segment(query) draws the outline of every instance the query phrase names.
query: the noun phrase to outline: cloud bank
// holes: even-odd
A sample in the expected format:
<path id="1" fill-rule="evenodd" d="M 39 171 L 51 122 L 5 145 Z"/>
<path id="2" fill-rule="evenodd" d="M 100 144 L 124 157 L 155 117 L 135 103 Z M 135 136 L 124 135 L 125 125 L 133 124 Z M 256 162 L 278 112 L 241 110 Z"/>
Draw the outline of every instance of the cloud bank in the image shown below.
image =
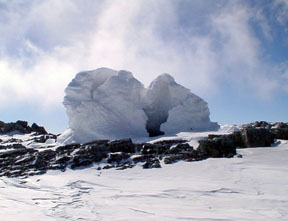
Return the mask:
<path id="1" fill-rule="evenodd" d="M 270 3 L 266 1 L 261 5 L 248 1 L 203 1 L 197 0 L 193 1 L 151 0 L 95 1 L 49 0 L 43 1 L 35 0 L 22 2 L 6 1 L 0 1 L 0 109 L 20 102 L 37 104 L 44 109 L 61 107 L 64 94 L 64 88 L 77 72 L 105 66 L 118 70 L 123 69 L 132 71 L 137 79 L 147 84 L 159 74 L 164 72 L 172 74 L 178 82 L 189 88 L 195 93 L 208 98 L 226 93 L 231 89 L 265 99 L 276 95 L 277 91 L 282 90 L 286 94 L 288 86 L 286 66 L 281 60 L 281 66 L 270 57 L 262 42 L 272 42 L 275 37 L 274 26 L 279 28 L 287 27 L 287 16 L 288 6 L 287 1 L 280 0 Z"/>

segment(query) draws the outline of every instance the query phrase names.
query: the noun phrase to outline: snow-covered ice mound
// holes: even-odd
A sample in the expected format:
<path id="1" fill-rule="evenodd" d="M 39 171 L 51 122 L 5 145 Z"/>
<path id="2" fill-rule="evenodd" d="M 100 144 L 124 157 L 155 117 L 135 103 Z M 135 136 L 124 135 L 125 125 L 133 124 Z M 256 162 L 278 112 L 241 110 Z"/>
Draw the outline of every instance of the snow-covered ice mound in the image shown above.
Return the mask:
<path id="1" fill-rule="evenodd" d="M 145 90 L 143 84 L 136 80 L 130 72 L 120 71 L 119 72 L 104 68 L 101 68 L 94 71 L 83 72 L 79 73 L 75 77 L 65 90 L 66 94 L 64 100 L 64 104 L 66 108 L 69 119 L 69 126 L 74 132 L 74 140 L 80 142 L 84 142 L 96 139 L 114 139 L 123 137 L 138 136 L 143 136 L 147 133 L 145 128 L 146 116 L 142 109 L 143 103 L 143 97 Z"/>
<path id="2" fill-rule="evenodd" d="M 168 74 L 163 74 L 156 78 L 146 90 L 142 83 L 135 79 L 131 72 L 121 70 L 117 71 L 106 68 L 100 68 L 95 70 L 78 73 L 65 90 L 64 104 L 66 108 L 69 119 L 69 126 L 72 132 L 73 140 L 79 142 L 85 142 L 97 139 L 116 139 L 128 137 L 143 137 L 160 135 L 166 133 L 174 133 L 182 131 L 194 131 L 217 130 L 219 125 L 210 121 L 209 116 L 209 110 L 207 104 L 204 100 L 190 92 L 190 90 L 176 83 L 173 77 Z"/>

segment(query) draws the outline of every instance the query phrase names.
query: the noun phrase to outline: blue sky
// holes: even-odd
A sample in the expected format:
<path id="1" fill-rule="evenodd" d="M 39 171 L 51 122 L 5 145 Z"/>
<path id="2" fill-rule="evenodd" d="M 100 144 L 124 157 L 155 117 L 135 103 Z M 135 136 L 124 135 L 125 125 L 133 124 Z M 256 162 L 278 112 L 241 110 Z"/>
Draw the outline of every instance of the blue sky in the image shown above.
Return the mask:
<path id="1" fill-rule="evenodd" d="M 126 0 L 117 1 L 109 0 L 98 1 L 88 0 L 50 0 L 12 1 L 0 0 L 0 120 L 8 122 L 20 119 L 42 124 L 51 132 L 60 133 L 68 127 L 68 121 L 63 104 L 64 89 L 78 71 L 95 69 L 103 66 L 118 70 L 125 69 L 133 72 L 134 76 L 147 86 L 155 78 L 162 73 L 169 73 L 174 76 L 177 82 L 185 86 L 208 102 L 212 120 L 220 123 L 241 124 L 257 120 L 276 121 L 288 121 L 287 111 L 288 107 L 287 97 L 288 93 L 288 0 L 243 0 L 239 1 L 235 0 Z"/>

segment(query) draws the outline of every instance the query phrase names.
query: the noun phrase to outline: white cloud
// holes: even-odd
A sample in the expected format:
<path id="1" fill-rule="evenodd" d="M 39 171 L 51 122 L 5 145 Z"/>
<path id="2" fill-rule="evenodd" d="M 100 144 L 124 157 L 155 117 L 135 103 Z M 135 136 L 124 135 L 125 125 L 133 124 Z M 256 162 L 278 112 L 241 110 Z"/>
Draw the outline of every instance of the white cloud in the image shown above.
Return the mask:
<path id="1" fill-rule="evenodd" d="M 288 79 L 288 70 L 287 70 L 283 73 L 282 77 L 286 79 Z"/>
<path id="2" fill-rule="evenodd" d="M 12 104 L 14 105 L 19 102 L 36 102 L 42 107 L 46 109 L 51 105 L 59 105 L 64 95 L 63 89 L 67 84 L 72 77 L 73 69 L 71 66 L 48 57 L 41 61 L 31 68 L 23 70 L 21 64 L 13 63 L 13 67 L 10 62 L 4 61 L 0 61 L 0 92 L 1 96 L 0 97 L 1 103 L 0 108 L 7 107 L 7 104 Z"/>
<path id="3" fill-rule="evenodd" d="M 282 77 L 283 81 L 282 79 L 283 83 L 283 87 L 286 92 L 288 92 L 288 66 L 286 66 L 286 70 L 284 70 L 284 71 L 281 77 Z"/>
<path id="4" fill-rule="evenodd" d="M 286 26 L 287 26 L 288 22 L 288 1 L 286 0 L 275 0 L 274 3 L 274 7 L 275 7 L 277 11 L 276 15 L 275 15 L 277 20 L 281 25 Z"/>
<path id="5" fill-rule="evenodd" d="M 193 92 L 212 96 L 221 89 L 221 79 L 227 78 L 231 82 L 241 87 L 249 85 L 255 88 L 259 95 L 265 97 L 272 92 L 278 85 L 277 79 L 271 79 L 269 75 L 267 65 L 261 59 L 261 50 L 256 37 L 250 27 L 249 20 L 253 15 L 247 6 L 234 3 L 220 5 L 213 13 L 205 15 L 205 21 L 211 29 L 203 33 L 198 33 L 189 23 L 183 26 L 179 18 L 182 12 L 177 6 L 177 2 L 164 0 L 152 1 L 129 0 L 117 1 L 69 1 L 46 0 L 48 1 L 32 1 L 23 6 L 16 3 L 6 3 L 6 9 L 2 9 L 0 32 L 4 33 L 0 39 L 1 48 L 0 67 L 0 103 L 7 105 L 19 102 L 30 102 L 37 103 L 44 107 L 61 105 L 64 93 L 64 89 L 68 83 L 78 71 L 93 69 L 103 66 L 119 69 L 126 69 L 132 71 L 139 80 L 143 81 L 146 85 L 159 74 L 165 72 L 173 74 L 178 82 L 192 89 Z M 190 8 L 195 4 L 199 7 L 209 7 L 209 3 L 205 4 L 195 1 L 186 3 Z M 190 14 L 186 21 L 193 20 L 194 15 Z"/>

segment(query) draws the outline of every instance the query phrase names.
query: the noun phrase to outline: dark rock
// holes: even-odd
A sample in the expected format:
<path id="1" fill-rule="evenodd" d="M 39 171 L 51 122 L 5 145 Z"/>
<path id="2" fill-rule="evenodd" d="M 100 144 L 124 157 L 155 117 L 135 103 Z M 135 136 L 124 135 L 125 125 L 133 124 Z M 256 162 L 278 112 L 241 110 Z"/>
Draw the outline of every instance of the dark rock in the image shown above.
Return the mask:
<path id="1" fill-rule="evenodd" d="M 168 151 L 171 145 L 167 145 L 155 144 L 145 143 L 147 144 L 144 144 L 141 150 L 141 153 L 144 154 L 157 154 L 155 155 L 163 154 Z"/>
<path id="2" fill-rule="evenodd" d="M 259 121 L 261 122 L 257 121 L 256 121 L 253 126 L 257 128 L 267 128 L 269 124 L 265 121 Z"/>
<path id="3" fill-rule="evenodd" d="M 118 168 L 115 170 L 122 170 L 130 168 L 132 168 L 136 165 L 135 164 L 125 163 L 127 164 L 122 164 L 116 167 Z"/>
<path id="4" fill-rule="evenodd" d="M 39 126 L 35 123 L 33 123 L 31 127 L 29 126 L 27 121 L 23 121 L 19 120 L 17 122 L 5 123 L 1 121 L 0 124 L 0 133 L 5 134 L 12 132 L 17 132 L 25 134 L 28 133 L 35 132 L 38 134 L 47 134 L 47 132 L 44 127 Z"/>
<path id="5" fill-rule="evenodd" d="M 168 150 L 168 154 L 177 154 L 186 152 L 190 152 L 193 151 L 193 147 L 192 147 L 188 144 L 187 143 L 183 144 L 181 143 L 175 146 L 173 146 Z"/>
<path id="6" fill-rule="evenodd" d="M 9 148 L 10 147 L 8 147 L 4 145 L 0 145 L 0 150 L 5 150 Z"/>
<path id="7" fill-rule="evenodd" d="M 108 156 L 107 148 L 108 147 L 95 144 L 91 145 L 84 146 L 80 146 L 79 150 L 75 151 L 71 164 L 71 168 L 74 169 L 72 168 L 87 166 L 93 163 L 94 162 L 100 162 L 100 161 Z"/>
<path id="8" fill-rule="evenodd" d="M 17 132 L 15 131 L 22 133 L 31 133 L 32 131 L 30 127 L 28 126 L 28 122 L 24 121 L 18 121 L 15 123 L 4 123 L 4 124 L 1 129 L 1 131 L 4 135 L 5 134 L 12 132 Z"/>
<path id="9" fill-rule="evenodd" d="M 238 131 L 231 134 L 225 135 L 222 136 L 233 141 L 233 146 L 237 148 L 238 147 L 244 147 L 245 145 L 244 137 L 243 136 L 241 132 L 242 131 Z"/>
<path id="10" fill-rule="evenodd" d="M 101 169 L 110 169 L 116 167 L 113 165 L 106 165 Z"/>
<path id="11" fill-rule="evenodd" d="M 143 169 L 156 168 L 161 168 L 160 162 L 159 159 L 155 158 L 151 159 L 148 159 L 142 166 Z"/>
<path id="12" fill-rule="evenodd" d="M 216 138 L 218 138 L 224 135 L 221 135 L 209 134 L 207 138 L 210 140 Z"/>
<path id="13" fill-rule="evenodd" d="M 24 175 L 24 171 L 18 170 L 14 171 L 7 171 L 2 175 L 9 177 L 14 178 L 12 177 L 16 177 L 23 176 Z"/>
<path id="14" fill-rule="evenodd" d="M 56 170 L 61 170 L 62 172 L 66 171 L 66 166 L 68 165 L 62 164 L 57 164 L 53 163 L 55 164 L 51 164 L 47 166 L 47 169 Z"/>
<path id="15" fill-rule="evenodd" d="M 63 156 L 59 158 L 54 162 L 57 164 L 63 165 L 62 164 L 64 165 L 68 165 L 66 164 L 70 161 L 71 157 L 67 156 Z"/>
<path id="16" fill-rule="evenodd" d="M 120 139 L 122 140 L 117 140 L 109 142 L 108 145 L 108 150 L 111 152 L 120 152 L 131 153 L 135 153 L 135 147 L 131 139 Z"/>
<path id="17" fill-rule="evenodd" d="M 56 148 L 56 153 L 59 154 L 66 154 L 70 155 L 73 151 L 80 148 L 80 144 L 68 144 L 70 145 L 61 146 Z"/>
<path id="18" fill-rule="evenodd" d="M 93 160 L 91 159 L 83 158 L 79 156 L 75 156 L 72 161 L 71 165 L 71 169 L 77 168 L 78 167 L 82 167 L 91 165 L 93 162 Z"/>
<path id="19" fill-rule="evenodd" d="M 150 144 L 152 143 L 146 143 L 142 145 L 141 152 L 143 154 L 154 154 L 158 155 L 170 153 L 169 152 L 170 147 L 176 144 L 181 144 L 188 141 L 184 140 L 163 140 Z"/>
<path id="20" fill-rule="evenodd" d="M 133 167 L 136 163 L 143 162 L 143 168 L 161 168 L 160 160 L 163 160 L 165 164 L 170 164 L 181 160 L 188 161 L 194 161 L 203 160 L 212 157 L 243 157 L 240 155 L 236 155 L 236 147 L 247 147 L 270 146 L 274 141 L 274 139 L 288 139 L 288 125 L 284 123 L 273 124 L 262 121 L 249 124 L 243 126 L 240 131 L 224 135 L 208 135 L 208 137 L 199 141 L 199 146 L 196 151 L 188 144 L 186 140 L 164 140 L 153 143 L 133 144 L 131 139 L 127 139 L 111 141 L 107 140 L 97 140 L 83 144 L 73 144 L 57 147 L 55 151 L 48 149 L 40 152 L 32 149 L 28 149 L 22 144 L 23 140 L 18 140 L 13 138 L 5 142 L 1 141 L 0 149 L 6 151 L 0 152 L 0 176 L 7 176 L 12 177 L 33 175 L 45 173 L 48 169 L 58 169 L 65 172 L 66 167 L 75 168 L 86 167 L 96 162 L 100 162 L 106 160 L 109 165 L 104 166 L 103 169 L 107 169 L 116 167 L 117 171 Z M 17 130 L 22 133 L 32 130 L 37 133 L 33 141 L 43 143 L 50 139 L 58 139 L 55 135 L 47 133 L 36 124 L 29 129 L 28 123 L 23 121 L 6 124 L 0 121 L 0 133 Z M 140 155 L 132 155 L 137 152 Z"/>
<path id="21" fill-rule="evenodd" d="M 28 165 L 32 165 L 34 162 L 36 158 L 37 157 L 33 154 L 28 154 L 24 156 L 21 156 L 21 158 L 15 158 L 16 162 L 15 160 L 14 165 L 20 165 L 22 167 L 25 165 L 30 164 Z"/>
<path id="22" fill-rule="evenodd" d="M 107 147 L 105 146 L 92 145 L 88 145 L 86 146 L 81 146 L 78 151 L 75 152 L 75 156 L 76 156 L 79 158 L 84 158 L 92 160 L 92 162 L 99 162 L 103 159 L 107 157 L 108 155 Z"/>
<path id="23" fill-rule="evenodd" d="M 6 124 L 2 121 L 0 121 L 0 133 L 2 129 L 5 125 Z"/>
<path id="24" fill-rule="evenodd" d="M 183 159 L 181 154 L 179 158 L 178 155 L 173 155 L 175 156 L 169 156 L 165 157 L 163 161 L 164 161 L 165 164 L 172 164 L 178 161 L 179 160 Z"/>
<path id="25" fill-rule="evenodd" d="M 108 147 L 109 140 L 96 140 L 83 144 L 83 146 L 86 146 L 91 145 L 89 146 L 93 145 L 92 146 L 98 145 L 96 146 L 102 145 L 106 146 L 107 145 Z"/>
<path id="26" fill-rule="evenodd" d="M 199 142 L 198 152 L 203 156 L 203 158 L 213 157 L 211 158 L 228 157 L 233 157 L 236 153 L 236 147 L 233 141 L 233 140 L 228 137 L 224 136 L 220 136 L 222 137 L 214 138 L 211 140 L 207 139 L 201 140 Z"/>
<path id="27" fill-rule="evenodd" d="M 258 128 L 269 129 L 273 126 L 272 125 L 265 121 L 258 121 L 251 123 L 242 125 L 242 128 Z"/>
<path id="28" fill-rule="evenodd" d="M 57 136 L 53 134 L 45 134 L 34 138 L 34 141 L 38 143 L 44 143 L 49 139 L 55 139 L 56 141 L 57 137 Z"/>
<path id="29" fill-rule="evenodd" d="M 0 154 L 0 172 L 1 170 L 3 176 L 14 177 L 19 176 L 23 176 L 26 172 L 32 168 L 33 168 L 33 165 L 35 158 L 34 154 L 38 152 L 32 149 L 28 149 L 24 148 L 26 149 L 19 149 L 7 151 Z"/>
<path id="30" fill-rule="evenodd" d="M 189 162 L 193 161 L 197 161 L 201 160 L 206 159 L 206 156 L 201 155 L 199 151 L 198 150 L 188 149 L 188 151 L 179 152 L 179 153 L 171 155 L 164 157 L 164 160 L 163 160 L 165 164 L 171 164 L 177 162 L 181 160 L 189 161 Z M 190 147 L 191 149 L 191 146 Z"/>
<path id="31" fill-rule="evenodd" d="M 288 128 L 275 128 L 277 129 L 272 129 L 270 130 L 276 140 L 277 139 L 288 140 Z"/>
<path id="32" fill-rule="evenodd" d="M 159 144 L 153 144 L 147 143 L 143 145 L 141 149 L 141 154 L 158 154 L 158 149 L 162 146 Z"/>
<path id="33" fill-rule="evenodd" d="M 194 150 L 190 152 L 182 153 L 182 156 L 183 154 L 185 160 L 190 162 L 195 161 L 203 160 L 207 158 L 201 154 L 202 153 L 197 150 Z"/>
<path id="34" fill-rule="evenodd" d="M 209 140 L 213 140 L 215 141 L 220 139 L 220 140 L 224 139 L 229 140 L 233 143 L 233 146 L 237 147 L 241 147 L 245 146 L 245 145 L 242 134 L 240 131 L 236 131 L 236 132 L 230 134 L 224 135 L 219 135 L 209 134 L 207 138 Z"/>
<path id="35" fill-rule="evenodd" d="M 138 154 L 141 150 L 144 144 L 144 143 L 139 144 L 138 142 L 138 144 L 134 144 L 136 154 L 137 152 Z"/>
<path id="36" fill-rule="evenodd" d="M 55 151 L 48 149 L 49 150 L 45 150 L 37 153 L 39 154 L 36 155 L 35 167 L 39 169 L 46 169 L 51 162 L 51 161 L 55 159 L 56 155 Z"/>
<path id="37" fill-rule="evenodd" d="M 39 170 L 31 172 L 30 172 L 26 175 L 33 176 L 38 175 L 42 175 L 46 173 L 46 170 Z"/>
<path id="38" fill-rule="evenodd" d="M 121 152 L 117 152 L 119 153 L 110 153 L 108 158 L 107 161 L 108 163 L 112 163 L 116 162 L 118 164 L 122 161 L 127 159 L 129 158 L 129 154 Z"/>
<path id="39" fill-rule="evenodd" d="M 142 166 L 143 169 L 146 169 L 151 168 L 152 164 L 150 161 L 146 161 Z"/>
<path id="40" fill-rule="evenodd" d="M 24 128 L 27 128 L 28 126 L 28 122 L 27 121 L 23 121 L 19 120 L 15 123 L 18 125 Z"/>
<path id="41" fill-rule="evenodd" d="M 48 150 L 44 150 L 39 152 L 38 151 L 37 158 L 41 159 L 45 161 L 50 161 L 54 159 L 55 159 L 56 155 L 56 152 L 50 149 L 46 149 Z"/>
<path id="42" fill-rule="evenodd" d="M 161 168 L 161 165 L 159 160 L 155 161 L 154 161 L 151 166 L 151 168 Z"/>
<path id="43" fill-rule="evenodd" d="M 207 158 L 210 157 L 220 157 L 222 156 L 220 152 L 219 150 L 218 152 L 218 147 L 214 141 L 212 140 L 204 140 L 206 139 L 198 141 L 199 143 L 198 149 L 197 149 L 201 154 Z"/>
<path id="44" fill-rule="evenodd" d="M 26 149 L 26 147 L 19 143 L 15 143 L 17 144 L 13 144 L 9 147 L 16 149 Z"/>
<path id="45" fill-rule="evenodd" d="M 48 134 L 45 128 L 41 126 L 39 126 L 35 123 L 33 123 L 31 127 L 32 132 L 36 132 L 38 134 Z"/>
<path id="46" fill-rule="evenodd" d="M 246 128 L 242 130 L 242 134 L 244 139 L 245 145 L 245 147 L 270 147 L 273 142 L 274 144 L 274 137 L 270 130 L 262 128 Z"/>
<path id="47" fill-rule="evenodd" d="M 149 159 L 153 158 L 153 155 L 137 155 L 135 156 L 135 155 L 131 157 L 131 158 L 134 163 L 145 162 Z"/>
<path id="48" fill-rule="evenodd" d="M 45 143 L 47 139 L 46 140 L 46 136 L 42 135 L 44 136 L 36 137 L 34 138 L 34 142 L 41 143 Z"/>
<path id="49" fill-rule="evenodd" d="M 20 139 L 12 138 L 10 139 L 9 139 L 2 143 L 20 143 L 24 142 Z"/>
<path id="50" fill-rule="evenodd" d="M 171 139 L 173 140 L 163 140 L 155 142 L 153 143 L 155 144 L 168 145 L 173 146 L 171 145 L 185 143 L 187 142 L 187 140 L 179 139 L 173 139 L 175 140 Z"/>
<path id="51" fill-rule="evenodd" d="M 24 148 L 23 149 L 21 148 L 22 149 L 11 150 L 0 153 L 0 159 L 3 158 L 9 157 L 14 158 L 18 156 L 21 156 L 28 153 L 33 153 L 38 152 L 37 150 Z"/>
<path id="52" fill-rule="evenodd" d="M 279 122 L 277 124 L 276 122 L 273 126 L 278 129 L 283 129 L 288 128 L 288 124 L 287 123 Z"/>

